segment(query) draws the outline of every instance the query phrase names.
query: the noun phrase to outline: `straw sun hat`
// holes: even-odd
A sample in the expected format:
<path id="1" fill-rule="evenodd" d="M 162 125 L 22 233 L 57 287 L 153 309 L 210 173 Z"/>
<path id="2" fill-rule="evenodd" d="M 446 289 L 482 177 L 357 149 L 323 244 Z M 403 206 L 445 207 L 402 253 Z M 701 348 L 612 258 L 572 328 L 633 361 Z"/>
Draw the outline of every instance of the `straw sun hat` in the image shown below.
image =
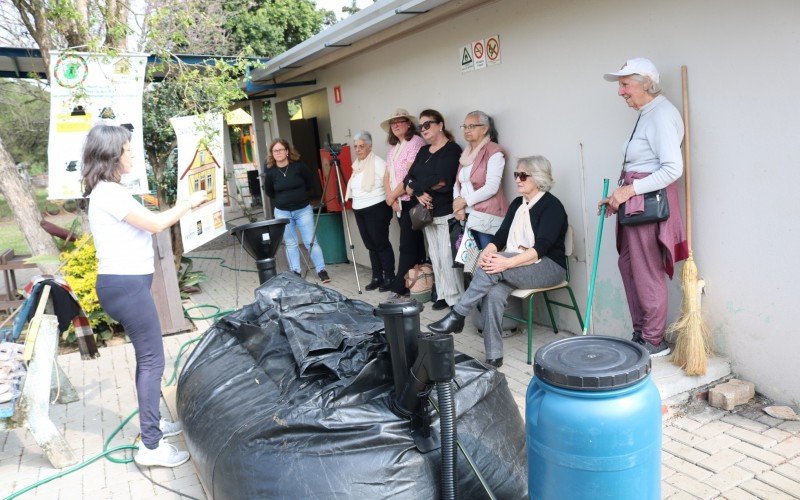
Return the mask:
<path id="1" fill-rule="evenodd" d="M 391 131 L 390 123 L 392 119 L 403 118 L 407 119 L 416 126 L 417 123 L 416 118 L 412 115 L 409 114 L 407 110 L 402 108 L 398 108 L 391 114 L 389 118 L 380 123 L 380 127 L 388 133 Z"/>

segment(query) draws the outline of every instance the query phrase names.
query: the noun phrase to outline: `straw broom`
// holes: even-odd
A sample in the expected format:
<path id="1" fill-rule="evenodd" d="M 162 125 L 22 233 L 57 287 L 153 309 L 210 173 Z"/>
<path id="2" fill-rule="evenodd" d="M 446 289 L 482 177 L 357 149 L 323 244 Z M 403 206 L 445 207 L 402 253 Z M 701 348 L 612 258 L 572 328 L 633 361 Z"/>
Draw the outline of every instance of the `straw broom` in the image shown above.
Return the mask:
<path id="1" fill-rule="evenodd" d="M 700 308 L 701 296 L 705 283 L 698 278 L 698 270 L 693 258 L 692 239 L 690 135 L 689 120 L 687 67 L 682 65 L 683 117 L 685 131 L 684 140 L 685 187 L 686 209 L 686 232 L 689 255 L 682 268 L 682 278 L 683 296 L 681 314 L 677 321 L 668 327 L 668 331 L 677 333 L 676 345 L 672 359 L 672 363 L 683 368 L 687 375 L 704 375 L 707 370 L 708 355 L 712 352 L 712 341 L 709 330 L 702 317 Z"/>

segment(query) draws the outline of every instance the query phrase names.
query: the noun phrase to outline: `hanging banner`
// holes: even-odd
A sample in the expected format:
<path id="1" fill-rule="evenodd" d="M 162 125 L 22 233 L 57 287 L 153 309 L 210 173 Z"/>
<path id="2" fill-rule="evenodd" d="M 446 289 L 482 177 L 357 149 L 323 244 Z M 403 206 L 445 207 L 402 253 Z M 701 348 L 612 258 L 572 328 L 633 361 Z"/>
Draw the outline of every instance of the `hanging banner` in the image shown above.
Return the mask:
<path id="1" fill-rule="evenodd" d="M 122 177 L 121 182 L 135 194 L 149 193 L 145 163 L 142 129 L 142 100 L 147 60 L 147 54 L 124 54 L 114 55 L 50 51 L 51 104 L 48 155 L 48 199 L 73 199 L 82 197 L 81 180 L 81 156 L 84 142 L 89 131 L 95 124 L 104 123 L 126 127 L 132 132 L 131 148 L 134 153 L 132 171 Z"/>
<path id="2" fill-rule="evenodd" d="M 205 191 L 207 201 L 191 210 L 180 221 L 184 252 L 188 252 L 226 232 L 223 209 L 224 181 L 223 117 L 220 113 L 192 116 L 170 118 L 170 122 L 176 134 L 178 151 L 178 169 L 177 200 L 188 199 L 196 191 Z"/>

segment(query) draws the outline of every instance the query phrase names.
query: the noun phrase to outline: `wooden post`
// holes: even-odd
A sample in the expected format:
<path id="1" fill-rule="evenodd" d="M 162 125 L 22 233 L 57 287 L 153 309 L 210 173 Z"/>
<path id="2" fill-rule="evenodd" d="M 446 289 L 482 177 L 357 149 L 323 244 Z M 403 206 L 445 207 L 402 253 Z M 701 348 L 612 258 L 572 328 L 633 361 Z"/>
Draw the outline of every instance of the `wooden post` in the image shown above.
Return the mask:
<path id="1" fill-rule="evenodd" d="M 170 237 L 166 230 L 153 235 L 153 240 L 155 259 L 155 270 L 151 290 L 158 314 L 163 335 L 190 330 L 190 326 L 185 320 L 184 315 Z"/>

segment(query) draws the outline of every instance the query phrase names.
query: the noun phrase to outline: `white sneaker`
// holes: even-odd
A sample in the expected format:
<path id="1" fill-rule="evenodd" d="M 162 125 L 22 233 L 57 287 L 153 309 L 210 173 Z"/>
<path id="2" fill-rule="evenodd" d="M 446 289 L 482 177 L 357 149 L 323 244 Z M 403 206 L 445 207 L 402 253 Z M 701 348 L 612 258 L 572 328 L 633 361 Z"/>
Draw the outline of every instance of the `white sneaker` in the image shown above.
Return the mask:
<path id="1" fill-rule="evenodd" d="M 173 422 L 166 420 L 162 418 L 159 423 L 159 427 L 162 433 L 163 437 L 169 437 L 174 436 L 180 434 L 183 430 L 182 423 L 179 421 Z"/>
<path id="2" fill-rule="evenodd" d="M 140 465 L 145 466 L 177 467 L 189 460 L 189 453 L 184 451 L 180 451 L 174 446 L 162 439 L 159 443 L 158 447 L 154 449 L 149 449 L 142 443 L 139 444 L 139 449 L 134 457 L 135 462 Z"/>

